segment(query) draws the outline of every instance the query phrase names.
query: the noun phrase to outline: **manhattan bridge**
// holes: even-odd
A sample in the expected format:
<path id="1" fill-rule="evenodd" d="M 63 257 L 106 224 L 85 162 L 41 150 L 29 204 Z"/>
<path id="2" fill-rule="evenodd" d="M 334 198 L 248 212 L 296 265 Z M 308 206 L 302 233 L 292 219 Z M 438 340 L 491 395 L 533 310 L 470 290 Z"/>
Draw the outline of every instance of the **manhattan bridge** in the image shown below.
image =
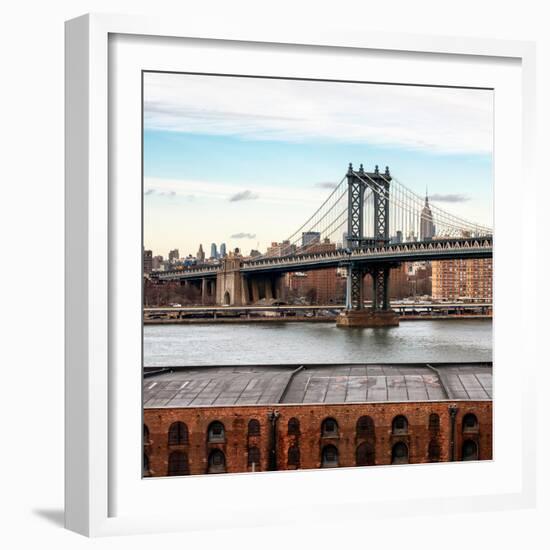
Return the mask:
<path id="1" fill-rule="evenodd" d="M 391 310 L 389 298 L 389 273 L 403 262 L 457 259 L 491 258 L 493 246 L 492 229 L 464 219 L 433 205 L 409 189 L 393 175 L 387 166 L 383 172 L 376 166 L 373 172 L 365 171 L 362 164 L 357 171 L 350 163 L 347 173 L 317 210 L 273 251 L 264 255 L 245 259 L 235 252 L 223 259 L 220 264 L 152 274 L 159 281 L 178 281 L 184 285 L 196 285 L 201 289 L 203 298 L 213 297 L 218 305 L 244 305 L 254 303 L 261 299 L 278 299 L 282 294 L 284 274 L 333 267 L 345 268 L 347 273 L 346 294 L 346 307 L 336 322 L 342 326 L 389 326 L 398 324 L 398 315 Z M 363 280 L 367 274 L 371 276 L 373 288 L 372 305 L 365 309 L 363 294 Z M 337 242 L 342 237 L 342 243 L 324 252 L 320 242 Z M 307 235 L 316 237 L 308 242 Z"/>

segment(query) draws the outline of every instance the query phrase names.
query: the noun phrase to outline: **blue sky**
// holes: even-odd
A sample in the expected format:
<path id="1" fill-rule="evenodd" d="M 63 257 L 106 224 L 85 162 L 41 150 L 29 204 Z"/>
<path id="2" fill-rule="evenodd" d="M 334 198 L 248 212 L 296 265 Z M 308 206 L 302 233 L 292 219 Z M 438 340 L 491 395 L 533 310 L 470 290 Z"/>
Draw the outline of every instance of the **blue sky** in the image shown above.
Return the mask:
<path id="1" fill-rule="evenodd" d="M 264 249 L 272 241 L 280 241 L 300 226 L 330 192 L 330 184 L 341 181 L 349 162 L 364 163 L 366 169 L 389 165 L 393 175 L 413 191 L 423 195 L 426 187 L 438 206 L 470 220 L 488 225 L 492 225 L 492 92 L 484 90 L 461 90 L 392 86 L 163 74 L 145 74 L 144 137 L 145 247 L 165 256 L 170 248 L 179 248 L 182 254 L 195 253 L 200 242 L 208 251 L 211 242 L 225 242 L 231 247 Z"/>

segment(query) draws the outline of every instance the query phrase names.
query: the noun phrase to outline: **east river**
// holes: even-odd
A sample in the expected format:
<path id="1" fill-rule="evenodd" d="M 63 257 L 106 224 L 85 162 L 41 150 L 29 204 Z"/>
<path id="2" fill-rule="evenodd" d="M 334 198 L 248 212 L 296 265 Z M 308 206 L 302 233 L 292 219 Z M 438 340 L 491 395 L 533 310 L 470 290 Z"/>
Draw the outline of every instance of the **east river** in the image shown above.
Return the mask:
<path id="1" fill-rule="evenodd" d="M 180 366 L 235 365 L 339 363 L 492 361 L 492 320 L 469 320 L 431 320 L 401 322 L 399 327 L 379 329 L 339 328 L 331 323 L 292 322 L 288 323 L 198 324 L 150 325 L 144 326 L 144 366 Z"/>

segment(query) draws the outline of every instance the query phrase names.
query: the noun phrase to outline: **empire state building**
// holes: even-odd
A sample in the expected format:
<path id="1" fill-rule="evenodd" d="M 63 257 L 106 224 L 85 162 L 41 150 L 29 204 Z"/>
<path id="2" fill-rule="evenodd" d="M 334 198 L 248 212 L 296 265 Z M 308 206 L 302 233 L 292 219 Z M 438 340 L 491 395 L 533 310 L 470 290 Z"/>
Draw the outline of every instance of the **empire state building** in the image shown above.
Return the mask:
<path id="1" fill-rule="evenodd" d="M 425 204 L 422 210 L 421 216 L 420 227 L 420 240 L 424 241 L 427 240 L 431 240 L 435 235 L 435 226 L 433 222 L 433 217 L 432 212 L 429 205 L 428 196 L 426 192 Z"/>

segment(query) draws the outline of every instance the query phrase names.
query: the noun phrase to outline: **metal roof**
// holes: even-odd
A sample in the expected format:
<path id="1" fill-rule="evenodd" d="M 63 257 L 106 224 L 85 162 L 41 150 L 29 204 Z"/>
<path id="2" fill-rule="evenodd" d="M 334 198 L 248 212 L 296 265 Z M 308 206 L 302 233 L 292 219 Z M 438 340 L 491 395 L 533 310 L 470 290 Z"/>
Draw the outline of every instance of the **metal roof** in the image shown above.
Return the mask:
<path id="1" fill-rule="evenodd" d="M 492 363 L 450 364 L 398 364 L 283 366 L 254 366 L 175 368 L 158 370 L 146 369 L 143 381 L 144 408 L 169 408 L 284 404 L 312 404 L 431 401 L 452 400 L 492 400 Z"/>

